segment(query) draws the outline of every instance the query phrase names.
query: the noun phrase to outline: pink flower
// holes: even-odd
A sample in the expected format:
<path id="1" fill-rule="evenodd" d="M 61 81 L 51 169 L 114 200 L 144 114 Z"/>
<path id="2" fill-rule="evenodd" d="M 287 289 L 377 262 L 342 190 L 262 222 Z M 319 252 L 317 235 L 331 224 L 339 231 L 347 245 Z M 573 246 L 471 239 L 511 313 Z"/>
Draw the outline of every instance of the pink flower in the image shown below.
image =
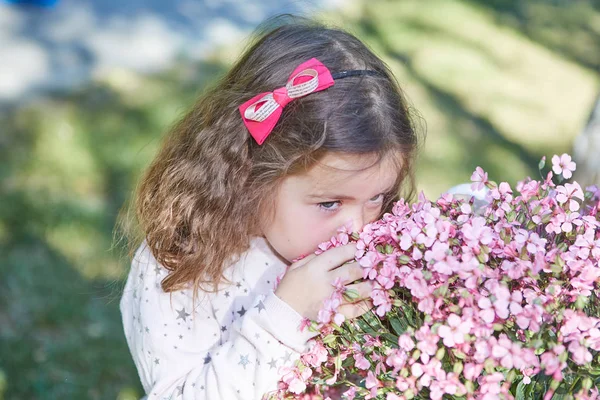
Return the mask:
<path id="1" fill-rule="evenodd" d="M 391 310 L 392 306 L 392 300 L 389 295 L 387 291 L 379 289 L 374 289 L 371 296 L 373 301 L 373 305 L 377 306 L 376 312 L 380 317 L 384 316 L 387 312 Z"/>
<path id="2" fill-rule="evenodd" d="M 571 354 L 573 360 L 576 364 L 580 365 L 584 365 L 592 361 L 592 355 L 589 351 L 587 347 L 583 345 L 577 340 L 574 340 L 569 343 L 568 349 Z"/>
<path id="3" fill-rule="evenodd" d="M 522 351 L 520 343 L 512 342 L 505 334 L 501 334 L 497 340 L 493 337 L 491 338 L 492 346 L 492 356 L 499 361 L 501 366 L 508 369 L 516 368 L 517 369 L 521 369 L 526 367 L 525 361 L 521 355 Z"/>
<path id="4" fill-rule="evenodd" d="M 539 181 L 528 180 L 530 181 L 522 181 L 517 184 L 517 189 L 520 193 L 524 201 L 528 201 L 539 193 L 540 185 Z"/>
<path id="5" fill-rule="evenodd" d="M 462 230 L 464 236 L 467 241 L 470 245 L 475 246 L 479 246 L 479 244 L 487 245 L 491 243 L 493 239 L 493 231 L 487 226 L 484 218 L 480 217 L 474 217 L 470 222 L 463 225 Z"/>
<path id="6" fill-rule="evenodd" d="M 524 329 L 528 329 L 534 332 L 538 332 L 542 321 L 543 309 L 538 305 L 527 304 L 523 308 L 521 313 L 517 316 L 516 321 L 519 328 Z"/>
<path id="7" fill-rule="evenodd" d="M 552 165 L 553 163 L 552 169 L 555 174 L 561 174 L 566 179 L 570 179 L 572 176 L 572 172 L 576 171 L 576 163 L 572 161 L 571 156 L 565 153 L 560 156 L 556 155 L 552 156 Z"/>
<path id="8" fill-rule="evenodd" d="M 302 318 L 301 322 L 299 326 L 299 330 L 302 332 L 303 331 L 309 327 L 311 326 L 311 320 L 308 318 Z"/>
<path id="9" fill-rule="evenodd" d="M 600 259 L 600 239 L 595 240 L 594 236 L 596 231 L 593 229 L 587 229 L 583 235 L 578 235 L 573 246 L 573 248 L 577 249 L 576 256 L 582 259 L 587 259 L 591 254 L 596 260 Z"/>
<path id="10" fill-rule="evenodd" d="M 388 356 L 386 360 L 386 364 L 393 368 L 394 372 L 398 371 L 405 366 L 407 359 L 408 361 L 408 356 L 406 352 L 402 351 L 393 350 Z"/>
<path id="11" fill-rule="evenodd" d="M 485 395 L 482 399 L 497 399 L 502 390 L 500 383 L 504 380 L 504 376 L 501 372 L 496 372 L 489 375 L 484 376 L 482 380 L 480 389 L 481 393 Z"/>
<path id="12" fill-rule="evenodd" d="M 328 354 L 326 349 L 321 342 L 316 342 L 308 352 L 302 355 L 302 360 L 307 364 L 315 368 L 320 366 L 323 363 L 327 361 Z"/>
<path id="13" fill-rule="evenodd" d="M 330 298 L 323 300 L 324 306 L 318 313 L 317 320 L 320 323 L 326 324 L 330 322 L 335 315 L 336 321 L 340 321 L 340 317 L 338 315 L 337 311 L 338 307 L 342 304 L 342 294 L 338 291 L 334 291 Z M 338 279 L 334 284 L 338 283 Z M 343 322 L 342 318 L 341 322 Z"/>
<path id="14" fill-rule="evenodd" d="M 339 313 L 335 313 L 333 320 L 336 325 L 340 326 L 344 323 L 345 319 L 345 317 L 343 314 Z"/>
<path id="15" fill-rule="evenodd" d="M 444 243 L 437 240 L 430 249 L 425 252 L 424 259 L 429 262 L 433 260 L 434 261 L 441 261 L 445 259 L 448 255 L 449 247 L 448 243 Z"/>
<path id="16" fill-rule="evenodd" d="M 423 369 L 423 365 L 419 363 L 414 363 L 411 367 L 411 374 L 416 378 L 418 378 L 422 376 L 424 372 Z"/>
<path id="17" fill-rule="evenodd" d="M 478 166 L 471 176 L 471 181 L 474 182 L 471 186 L 472 189 L 476 191 L 481 190 L 484 188 L 486 183 L 488 183 L 488 174 L 484 172 L 482 168 Z"/>
<path id="18" fill-rule="evenodd" d="M 365 381 L 365 387 L 370 390 L 372 395 L 376 393 L 376 389 L 381 386 L 381 383 L 373 373 L 372 371 L 368 371 L 367 377 Z"/>
<path id="19" fill-rule="evenodd" d="M 443 340 L 444 345 L 448 347 L 454 347 L 458 344 L 461 344 L 465 342 L 465 335 L 468 334 L 473 326 L 472 322 L 468 320 L 463 321 L 459 316 L 455 314 L 451 314 L 447 321 L 448 325 L 443 325 L 438 328 L 438 334 Z"/>
<path id="20" fill-rule="evenodd" d="M 298 367 L 282 367 L 280 371 L 282 374 L 281 380 L 287 385 L 287 389 L 291 392 L 296 394 L 300 394 L 306 390 L 306 382 L 312 375 L 312 370 L 306 366 L 301 373 Z"/>
<path id="21" fill-rule="evenodd" d="M 480 309 L 478 314 L 481 319 L 488 324 L 494 323 L 495 317 L 495 313 L 491 302 L 488 297 L 481 297 L 478 301 L 478 305 Z"/>
<path id="22" fill-rule="evenodd" d="M 411 351 L 415 346 L 415 345 L 410 335 L 406 334 L 403 334 L 399 336 L 398 341 L 399 348 L 407 352 Z"/>
<path id="23" fill-rule="evenodd" d="M 506 272 L 506 273 L 511 279 L 515 280 L 519 279 L 524 276 L 526 270 L 525 263 L 520 260 L 511 261 L 504 259 L 501 265 L 501 269 Z"/>
<path id="24" fill-rule="evenodd" d="M 566 363 L 561 362 L 558 357 L 554 352 L 546 351 L 541 356 L 541 365 L 544 370 L 545 374 L 549 375 L 553 375 L 560 372 L 565 366 L 566 368 Z"/>
<path id="25" fill-rule="evenodd" d="M 526 247 L 528 253 L 533 254 L 545 251 L 545 248 L 547 240 L 541 238 L 538 234 L 534 232 L 530 232 L 524 229 L 519 229 L 515 237 L 515 241 L 517 244 L 518 248 Z"/>
<path id="26" fill-rule="evenodd" d="M 477 363 L 482 364 L 487 360 L 491 353 L 491 351 L 489 343 L 485 340 L 480 340 L 475 343 L 475 353 L 473 358 Z"/>
<path id="27" fill-rule="evenodd" d="M 383 262 L 383 267 L 380 269 L 376 279 L 377 281 L 383 288 L 388 289 L 392 288 L 394 286 L 395 280 L 399 275 L 399 271 L 397 266 L 387 260 Z"/>
<path id="28" fill-rule="evenodd" d="M 364 268 L 363 278 L 367 280 L 367 278 L 372 280 L 376 278 L 377 274 L 377 270 L 375 269 L 378 264 L 381 260 L 380 254 L 376 251 L 368 251 L 364 256 L 359 259 L 359 265 Z"/>
<path id="29" fill-rule="evenodd" d="M 464 367 L 463 374 L 467 380 L 474 381 L 480 376 L 482 371 L 483 371 L 483 364 L 469 363 L 468 363 L 464 365 Z"/>
<path id="30" fill-rule="evenodd" d="M 355 365 L 358 369 L 363 370 L 367 370 L 370 368 L 371 364 L 364 356 L 362 353 L 358 352 L 354 354 Z"/>
<path id="31" fill-rule="evenodd" d="M 596 199 L 576 184 L 554 185 L 552 171 L 543 182 L 528 180 L 519 183 L 514 199 L 509 184 L 496 185 L 487 181 L 487 175 L 479 168 L 474 174 L 474 183 L 489 187 L 487 207 L 471 209 L 470 203 L 446 195 L 436 202 L 428 201 L 422 193 L 414 205 L 400 201 L 378 221 L 368 224 L 358 235 L 356 258 L 371 286 L 370 299 L 375 315 L 368 314 L 339 328 L 345 317 L 336 310 L 342 305 L 346 281 L 335 280 L 333 292 L 318 315 L 320 334 L 294 368 L 285 369 L 279 386 L 287 396 L 304 391 L 326 399 L 343 396 L 341 392 L 327 388 L 352 373 L 364 380 L 362 385 L 346 393 L 346 398 L 378 399 L 382 393 L 393 390 L 388 399 L 462 397 L 487 400 L 511 397 L 511 385 L 521 380 L 524 384 L 533 383 L 539 374 L 549 375 L 554 382 L 562 382 L 564 374 L 582 373 L 597 367 L 596 353 L 600 350 L 600 318 L 585 313 L 598 307 L 597 297 L 592 295 L 600 282 L 600 209 Z M 323 248 L 341 246 L 357 237 L 339 231 Z M 571 165 L 558 159 L 563 179 L 572 172 Z M 305 319 L 301 325 L 304 330 L 313 323 Z M 554 390 L 546 389 L 546 398 L 552 397 Z"/>
<path id="32" fill-rule="evenodd" d="M 343 394 L 343 399 L 346 400 L 353 400 L 355 397 L 357 392 L 357 388 L 354 386 L 353 386 L 349 388 L 351 389 L 346 390 Z"/>
<path id="33" fill-rule="evenodd" d="M 404 283 L 405 287 L 411 290 L 412 295 L 418 298 L 423 298 L 429 296 L 430 292 L 430 288 L 426 280 L 424 280 L 422 272 L 419 270 L 414 270 L 405 278 Z"/>
<path id="34" fill-rule="evenodd" d="M 584 194 L 579 184 L 576 182 L 572 184 L 567 182 L 564 186 L 557 186 L 556 191 L 556 199 L 560 205 L 569 202 L 569 210 L 573 212 L 578 211 L 580 207 L 579 203 L 576 199 L 583 201 L 584 197 Z"/>
<path id="35" fill-rule="evenodd" d="M 417 348 L 423 353 L 427 354 L 431 356 L 435 355 L 438 349 L 437 344 L 439 337 L 431 331 L 429 325 L 424 325 L 415 332 L 415 338 L 417 341 Z"/>

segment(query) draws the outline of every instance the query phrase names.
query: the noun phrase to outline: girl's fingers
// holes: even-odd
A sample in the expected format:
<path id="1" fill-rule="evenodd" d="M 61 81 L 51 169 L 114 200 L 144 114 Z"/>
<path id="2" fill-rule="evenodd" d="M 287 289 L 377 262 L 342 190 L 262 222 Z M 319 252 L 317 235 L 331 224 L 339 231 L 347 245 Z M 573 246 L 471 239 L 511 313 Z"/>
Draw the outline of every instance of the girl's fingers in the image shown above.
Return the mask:
<path id="1" fill-rule="evenodd" d="M 363 269 L 357 262 L 353 262 L 341 266 L 338 268 L 331 271 L 330 272 L 332 282 L 337 278 L 341 278 L 344 283 L 348 284 L 363 278 Z"/>
<path id="2" fill-rule="evenodd" d="M 354 284 L 348 285 L 345 287 L 349 290 L 352 290 L 358 293 L 358 298 L 353 302 L 370 298 L 373 286 L 371 281 L 364 281 Z"/>
<path id="3" fill-rule="evenodd" d="M 350 261 L 355 259 L 356 247 L 356 243 L 351 243 L 346 245 L 330 249 L 319 255 L 319 260 L 322 264 L 326 270 L 332 270 L 337 268 L 346 262 Z"/>
<path id="4" fill-rule="evenodd" d="M 316 257 L 318 256 L 313 253 L 310 254 L 300 260 L 296 262 L 291 265 L 290 270 L 293 270 L 301 267 L 305 265 Z"/>
<path id="5" fill-rule="evenodd" d="M 355 303 L 349 303 L 341 305 L 338 309 L 338 312 L 342 313 L 347 319 L 354 319 L 364 314 L 374 307 L 371 299 L 366 299 Z"/>

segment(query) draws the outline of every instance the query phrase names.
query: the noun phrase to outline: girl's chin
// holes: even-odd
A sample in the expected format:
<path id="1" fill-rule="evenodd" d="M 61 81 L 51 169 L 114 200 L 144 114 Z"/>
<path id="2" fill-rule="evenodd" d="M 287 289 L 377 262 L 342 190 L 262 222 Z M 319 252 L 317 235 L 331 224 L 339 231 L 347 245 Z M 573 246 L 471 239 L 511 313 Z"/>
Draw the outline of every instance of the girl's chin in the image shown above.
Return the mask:
<path id="1" fill-rule="evenodd" d="M 301 260 L 309 255 L 309 253 L 305 254 L 304 254 L 297 257 L 292 260 L 291 262 L 294 263 Z"/>

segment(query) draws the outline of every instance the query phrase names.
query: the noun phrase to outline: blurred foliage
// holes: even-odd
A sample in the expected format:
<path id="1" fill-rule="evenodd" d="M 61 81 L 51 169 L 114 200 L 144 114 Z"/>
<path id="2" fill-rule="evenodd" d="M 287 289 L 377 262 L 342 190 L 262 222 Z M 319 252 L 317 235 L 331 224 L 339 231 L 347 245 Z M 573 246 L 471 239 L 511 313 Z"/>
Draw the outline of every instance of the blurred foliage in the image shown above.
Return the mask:
<path id="1" fill-rule="evenodd" d="M 202 63 L 180 65 L 166 73 L 146 77 L 118 70 L 81 91 L 55 96 L 0 113 L 0 399 L 130 399 L 143 394 L 122 331 L 118 302 L 128 263 L 127 255 L 114 248 L 113 232 L 119 211 L 130 196 L 143 169 L 155 153 L 166 129 L 189 107 L 202 89 L 226 70 L 241 47 L 231 46 Z M 597 71 L 600 65 L 600 8 L 597 1 L 516 1 L 374 0 L 351 2 L 340 12 L 323 14 L 322 19 L 354 32 L 390 65 L 411 103 L 424 119 L 417 119 L 427 138 L 418 167 L 419 188 L 431 197 L 458 183 L 467 181 L 477 164 L 489 171 L 491 179 L 514 182 L 537 172 L 537 161 L 544 155 L 570 151 L 571 142 L 583 126 L 598 88 Z"/>
<path id="2" fill-rule="evenodd" d="M 223 65 L 215 61 L 178 69 L 159 76 L 144 77 L 117 70 L 104 81 L 82 91 L 48 99 L 6 113 L 0 117 L 3 133 L 0 148 L 0 192 L 2 200 L 0 210 L 0 366 L 5 375 L 6 399 L 132 399 L 143 394 L 125 341 L 118 308 L 120 293 L 127 270 L 126 254 L 113 248 L 113 232 L 119 211 L 131 193 L 141 172 L 156 150 L 163 132 L 194 100 L 199 88 L 223 71 Z"/>

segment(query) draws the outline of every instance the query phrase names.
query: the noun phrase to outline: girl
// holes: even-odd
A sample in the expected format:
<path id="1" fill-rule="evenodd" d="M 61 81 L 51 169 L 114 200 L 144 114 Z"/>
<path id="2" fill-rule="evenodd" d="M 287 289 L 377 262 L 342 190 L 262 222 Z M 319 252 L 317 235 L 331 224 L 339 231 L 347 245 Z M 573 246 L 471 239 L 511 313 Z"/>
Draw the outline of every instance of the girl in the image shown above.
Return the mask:
<path id="1" fill-rule="evenodd" d="M 144 240 L 136 253 L 120 305 L 126 337 L 148 399 L 258 399 L 277 388 L 280 368 L 292 366 L 315 333 L 299 328 L 305 318 L 315 319 L 324 301 L 333 291 L 332 283 L 337 277 L 361 295 L 356 302 L 342 305 L 341 312 L 350 319 L 368 311 L 369 283 L 361 282 L 362 268 L 354 261 L 355 247 L 352 243 L 314 255 L 319 244 L 333 236 L 341 225 L 356 231 L 382 216 L 400 195 L 400 189 L 412 188 L 412 165 L 418 141 L 400 90 L 386 65 L 352 35 L 311 22 L 295 20 L 265 32 L 213 89 L 201 97 L 191 111 L 175 126 L 142 181 L 136 196 L 136 209 Z"/>

